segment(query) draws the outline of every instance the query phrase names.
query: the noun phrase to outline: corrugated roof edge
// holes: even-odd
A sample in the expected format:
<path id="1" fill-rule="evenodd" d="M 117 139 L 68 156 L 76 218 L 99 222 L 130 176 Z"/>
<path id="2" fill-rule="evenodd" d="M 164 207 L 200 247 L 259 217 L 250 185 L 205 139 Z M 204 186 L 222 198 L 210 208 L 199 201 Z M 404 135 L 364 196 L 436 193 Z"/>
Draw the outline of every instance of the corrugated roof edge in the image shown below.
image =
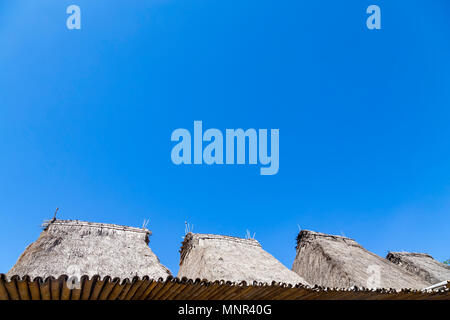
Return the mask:
<path id="1" fill-rule="evenodd" d="M 416 290 L 406 290 L 398 291 L 390 289 L 384 289 L 372 290 L 360 288 L 338 289 L 333 289 L 316 286 L 312 288 L 301 285 L 292 286 L 287 284 L 256 284 L 250 287 L 244 282 L 237 284 L 224 281 L 217 281 L 211 282 L 207 280 L 168 277 L 165 279 L 151 280 L 147 277 L 127 279 L 112 279 L 108 276 L 101 279 L 98 275 L 91 278 L 84 276 L 80 278 L 80 287 L 69 289 L 67 282 L 71 283 L 67 275 L 62 275 L 56 279 L 52 277 L 44 279 L 37 277 L 32 282 L 28 276 L 23 277 L 13 276 L 8 281 L 3 273 L 0 277 L 0 300 L 231 300 L 326 300 L 330 299 L 353 300 L 383 299 L 440 300 L 450 300 L 450 289 L 446 288 L 441 290 L 423 292 Z"/>
<path id="2" fill-rule="evenodd" d="M 112 279 L 109 275 L 102 278 L 100 275 L 94 275 L 92 278 L 87 275 L 82 275 L 79 280 L 94 280 L 116 282 L 122 284 L 133 283 L 139 281 L 173 282 L 185 284 L 194 284 L 198 283 L 207 284 L 219 284 L 235 286 L 251 286 L 260 287 L 275 286 L 287 288 L 302 288 L 310 290 L 318 291 L 362 292 L 398 293 L 403 292 L 424 292 L 421 290 L 406 288 L 399 290 L 391 288 L 383 288 L 371 289 L 362 287 L 338 288 L 333 288 L 316 285 L 312 287 L 299 283 L 295 285 L 273 281 L 272 283 L 255 282 L 248 284 L 244 281 L 238 282 L 234 282 L 223 280 L 210 281 L 206 279 L 189 279 L 185 277 L 180 278 L 172 276 L 165 278 L 152 279 L 148 276 L 128 278 L 121 279 L 117 277 Z M 66 274 L 61 275 L 57 278 L 51 276 L 46 278 L 36 277 L 33 279 L 27 275 L 23 276 L 15 275 L 8 277 L 6 274 L 0 273 L 0 279 L 6 282 L 19 281 L 23 281 L 44 283 L 53 280 L 68 280 L 69 276 Z M 449 287 L 448 289 L 442 291 L 449 291 Z"/>
<path id="3" fill-rule="evenodd" d="M 253 282 L 252 284 L 247 284 L 246 281 L 234 282 L 224 280 L 210 281 L 206 279 L 189 279 L 185 277 L 180 278 L 171 276 L 164 278 L 152 279 L 148 276 L 128 278 L 121 279 L 117 277 L 112 279 L 109 275 L 102 278 L 100 275 L 94 275 L 92 278 L 87 275 L 83 275 L 79 280 L 93 280 L 117 282 L 123 285 L 129 283 L 140 281 L 173 282 L 185 284 L 194 284 L 198 283 L 209 284 L 218 284 L 238 286 L 276 286 L 288 288 L 306 288 L 311 289 L 311 288 L 300 283 L 295 285 L 273 281 L 272 283 Z M 57 278 L 52 276 L 47 278 L 37 277 L 33 279 L 28 275 L 22 276 L 16 275 L 9 277 L 4 274 L 0 274 L 0 279 L 9 282 L 17 280 L 20 281 L 24 281 L 44 283 L 53 280 L 58 280 L 63 279 L 68 280 L 69 276 L 65 274 L 61 275 Z"/>

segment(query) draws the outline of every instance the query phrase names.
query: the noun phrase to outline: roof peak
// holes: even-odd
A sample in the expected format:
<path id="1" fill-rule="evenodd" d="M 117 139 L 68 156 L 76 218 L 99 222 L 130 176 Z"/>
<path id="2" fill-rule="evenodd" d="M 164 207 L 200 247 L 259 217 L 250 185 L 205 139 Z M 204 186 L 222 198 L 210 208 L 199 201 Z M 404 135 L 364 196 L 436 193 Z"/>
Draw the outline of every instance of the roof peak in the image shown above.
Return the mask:
<path id="1" fill-rule="evenodd" d="M 78 227 L 93 228 L 110 229 L 123 231 L 128 232 L 142 233 L 144 234 L 151 235 L 151 231 L 146 228 L 141 228 L 119 225 L 115 224 L 103 223 L 92 222 L 76 220 L 65 220 L 55 219 L 51 220 L 44 224 L 46 231 L 50 227 L 60 227 L 58 226 L 67 227 Z"/>
<path id="2" fill-rule="evenodd" d="M 238 237 L 223 235 L 210 234 L 196 233 L 189 232 L 185 237 L 185 240 L 190 241 L 195 239 L 210 240 L 216 240 L 231 241 L 240 243 L 245 244 L 260 246 L 261 246 L 259 242 L 255 239 L 240 238 Z"/>
<path id="3" fill-rule="evenodd" d="M 328 241 L 332 241 L 345 243 L 347 245 L 358 247 L 362 248 L 362 246 L 357 242 L 353 239 L 344 236 L 332 235 L 318 232 L 309 230 L 301 230 L 298 235 L 296 239 L 296 249 L 299 249 L 301 241 L 302 242 L 304 242 L 313 241 L 317 239 L 324 239 Z"/>
<path id="4" fill-rule="evenodd" d="M 248 239 L 229 236 L 221 235 L 210 234 L 194 233 L 190 232 L 185 235 L 183 240 L 182 245 L 180 249 L 180 265 L 181 265 L 185 257 L 195 244 L 195 240 L 199 242 L 205 240 L 217 240 L 221 241 L 238 243 L 239 244 L 252 246 L 257 247 L 262 247 L 258 241 L 254 239 Z"/>
<path id="5" fill-rule="evenodd" d="M 347 240 L 355 241 L 355 240 L 345 236 L 333 235 L 327 234 L 309 230 L 301 230 L 299 233 L 297 238 L 297 242 L 301 241 L 303 237 L 310 237 L 314 236 L 316 238 L 320 237 L 323 238 L 328 238 L 336 240 L 342 239 Z"/>

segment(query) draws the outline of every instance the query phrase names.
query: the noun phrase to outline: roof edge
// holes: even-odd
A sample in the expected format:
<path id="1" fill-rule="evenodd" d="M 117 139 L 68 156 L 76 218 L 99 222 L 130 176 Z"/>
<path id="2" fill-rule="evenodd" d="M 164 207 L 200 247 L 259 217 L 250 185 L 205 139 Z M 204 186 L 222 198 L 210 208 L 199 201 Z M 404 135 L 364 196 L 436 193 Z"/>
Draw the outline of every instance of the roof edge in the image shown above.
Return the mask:
<path id="1" fill-rule="evenodd" d="M 244 244 L 259 246 L 261 246 L 259 242 L 255 239 L 240 238 L 238 237 L 222 235 L 210 234 L 192 233 L 188 233 L 192 235 L 191 236 L 190 240 L 198 239 L 207 240 L 218 240 L 236 242 Z"/>
<path id="2" fill-rule="evenodd" d="M 153 233 L 149 229 L 145 228 L 140 228 L 120 225 L 103 223 L 92 222 L 76 220 L 61 220 L 57 219 L 49 222 L 48 223 L 45 230 L 53 226 L 74 227 L 81 227 L 94 228 L 109 229 L 118 230 L 128 232 L 132 232 L 145 234 L 149 236 Z"/>
<path id="3" fill-rule="evenodd" d="M 258 241 L 254 239 L 248 239 L 222 235 L 208 234 L 195 233 L 189 232 L 185 236 L 180 249 L 180 266 L 187 255 L 193 247 L 193 241 L 198 240 L 218 240 L 222 241 L 240 243 L 238 244 L 262 247 Z"/>
<path id="4" fill-rule="evenodd" d="M 296 241 L 296 248 L 297 250 L 299 246 L 302 241 L 306 241 L 308 239 L 315 238 L 313 239 L 319 238 L 323 238 L 334 241 L 342 241 L 355 246 L 361 247 L 362 246 L 353 239 L 344 236 L 332 235 L 318 232 L 309 230 L 301 230 L 297 236 Z"/>

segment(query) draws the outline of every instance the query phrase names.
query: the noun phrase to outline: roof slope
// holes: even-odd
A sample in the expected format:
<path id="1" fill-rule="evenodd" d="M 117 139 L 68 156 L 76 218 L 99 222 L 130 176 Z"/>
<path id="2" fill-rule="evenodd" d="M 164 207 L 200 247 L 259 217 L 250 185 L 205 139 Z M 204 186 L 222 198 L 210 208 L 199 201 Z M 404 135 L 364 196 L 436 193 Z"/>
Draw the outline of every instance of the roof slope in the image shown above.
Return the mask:
<path id="1" fill-rule="evenodd" d="M 413 289 L 423 289 L 430 284 L 419 277 L 368 251 L 352 239 L 340 236 L 335 236 L 306 230 L 302 230 L 297 237 L 297 254 L 292 269 L 294 271 L 309 282 L 315 284 L 328 287 L 346 288 L 354 286 L 370 288 L 387 288 L 400 289 L 404 288 Z"/>
<path id="2" fill-rule="evenodd" d="M 14 266 L 7 274 L 10 277 L 14 275 L 46 278 L 50 276 L 57 277 L 64 274 L 71 276 L 87 275 L 91 277 L 95 275 L 125 278 L 147 275 L 151 278 L 157 279 L 161 277 L 166 278 L 170 273 L 168 269 L 161 264 L 156 256 L 148 246 L 150 230 L 109 224 L 93 223 L 74 220 L 55 220 L 48 224 L 37 240 L 27 247 Z"/>
<path id="3" fill-rule="evenodd" d="M 394 252 L 389 252 L 386 258 L 390 261 L 407 270 L 417 275 L 426 281 L 432 284 L 438 283 L 443 281 L 450 280 L 450 267 L 444 264 L 439 262 L 429 255 L 424 253 Z"/>
<path id="4" fill-rule="evenodd" d="M 253 239 L 245 239 L 233 237 L 208 234 L 197 234 L 189 233 L 185 236 L 180 253 L 180 266 L 178 277 L 208 279 L 209 281 L 222 280 L 237 282 L 245 281 L 247 283 L 260 282 L 265 283 L 280 282 L 292 284 L 301 284 L 308 285 L 306 281 L 283 265 L 275 258 L 267 252 L 263 250 L 259 242 Z"/>

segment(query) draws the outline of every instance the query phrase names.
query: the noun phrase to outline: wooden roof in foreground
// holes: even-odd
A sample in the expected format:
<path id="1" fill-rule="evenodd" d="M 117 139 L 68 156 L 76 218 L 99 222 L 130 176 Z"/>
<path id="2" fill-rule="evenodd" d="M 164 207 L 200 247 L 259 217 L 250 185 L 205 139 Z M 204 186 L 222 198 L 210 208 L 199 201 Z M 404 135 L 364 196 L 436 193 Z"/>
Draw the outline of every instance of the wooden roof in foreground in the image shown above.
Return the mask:
<path id="1" fill-rule="evenodd" d="M 302 285 L 293 286 L 279 283 L 265 284 L 259 282 L 248 286 L 245 282 L 239 283 L 233 283 L 222 281 L 210 282 L 206 280 L 194 280 L 174 278 L 170 276 L 165 279 L 154 280 L 147 277 L 128 279 L 124 279 L 94 276 L 90 279 L 87 275 L 80 278 L 81 289 L 69 289 L 67 276 L 63 275 L 57 278 L 49 277 L 45 279 L 39 278 L 32 279 L 28 276 L 21 277 L 15 276 L 7 278 L 4 274 L 0 274 L 0 300 L 424 300 L 450 300 L 450 281 L 446 288 L 438 291 L 423 292 L 416 290 L 403 290 L 399 291 L 391 289 L 370 290 L 361 288 L 341 289 L 333 289 L 321 287 L 306 287 Z"/>

